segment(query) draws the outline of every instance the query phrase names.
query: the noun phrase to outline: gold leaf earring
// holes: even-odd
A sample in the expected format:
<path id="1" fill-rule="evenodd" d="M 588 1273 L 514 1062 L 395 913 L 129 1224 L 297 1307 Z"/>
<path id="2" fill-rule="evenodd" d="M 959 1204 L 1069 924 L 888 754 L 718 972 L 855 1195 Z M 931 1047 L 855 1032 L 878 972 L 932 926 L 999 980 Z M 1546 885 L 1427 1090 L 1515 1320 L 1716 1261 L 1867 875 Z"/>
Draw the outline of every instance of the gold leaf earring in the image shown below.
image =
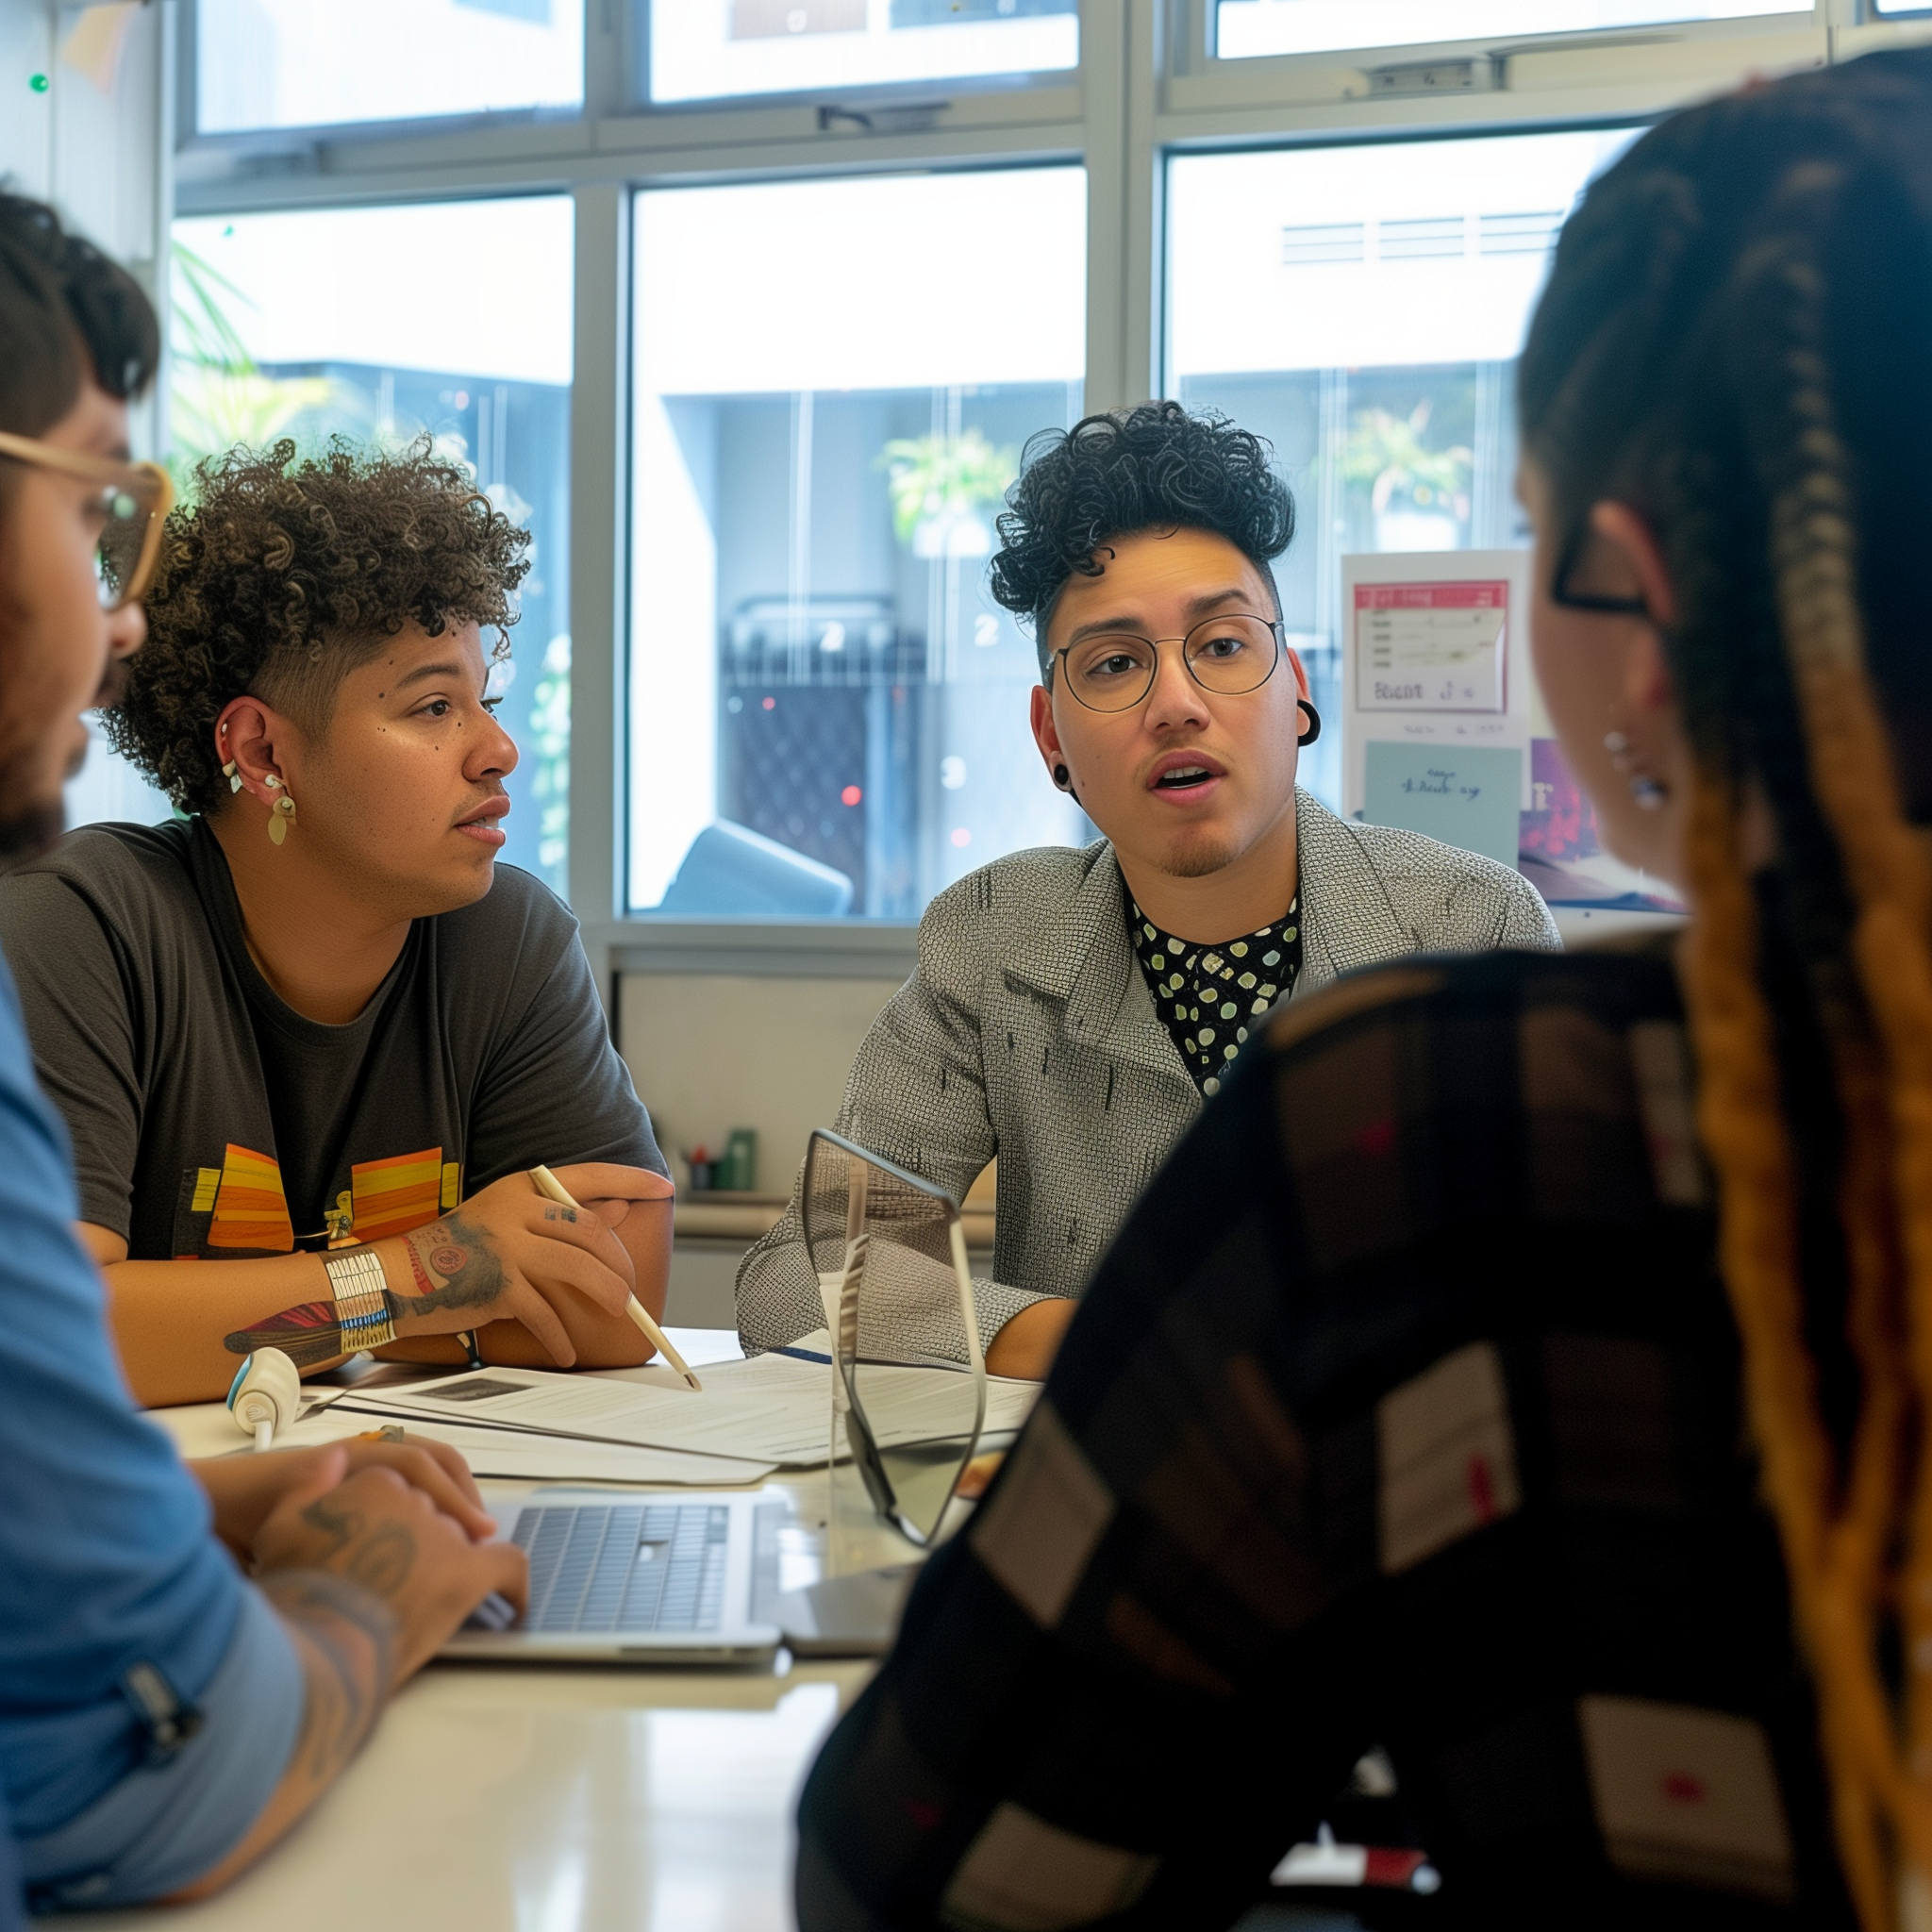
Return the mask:
<path id="1" fill-rule="evenodd" d="M 274 802 L 268 825 L 269 838 L 277 848 L 284 842 L 289 827 L 295 822 L 296 807 L 292 797 L 283 789 L 281 794 Z M 272 789 L 282 790 L 283 781 L 278 774 L 271 773 L 265 778 L 264 783 Z"/>

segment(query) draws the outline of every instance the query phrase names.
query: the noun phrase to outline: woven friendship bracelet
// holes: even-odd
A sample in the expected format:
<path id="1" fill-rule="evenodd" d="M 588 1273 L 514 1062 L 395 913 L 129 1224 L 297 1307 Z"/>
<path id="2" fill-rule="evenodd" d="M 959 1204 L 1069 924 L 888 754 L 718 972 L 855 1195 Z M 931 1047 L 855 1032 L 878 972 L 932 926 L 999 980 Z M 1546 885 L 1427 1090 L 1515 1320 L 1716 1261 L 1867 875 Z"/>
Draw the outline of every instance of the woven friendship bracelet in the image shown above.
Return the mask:
<path id="1" fill-rule="evenodd" d="M 388 1308 L 385 1275 L 379 1259 L 370 1248 L 359 1248 L 323 1257 L 334 1295 L 337 1317 L 345 1354 L 375 1348 L 395 1340 L 395 1329 Z"/>

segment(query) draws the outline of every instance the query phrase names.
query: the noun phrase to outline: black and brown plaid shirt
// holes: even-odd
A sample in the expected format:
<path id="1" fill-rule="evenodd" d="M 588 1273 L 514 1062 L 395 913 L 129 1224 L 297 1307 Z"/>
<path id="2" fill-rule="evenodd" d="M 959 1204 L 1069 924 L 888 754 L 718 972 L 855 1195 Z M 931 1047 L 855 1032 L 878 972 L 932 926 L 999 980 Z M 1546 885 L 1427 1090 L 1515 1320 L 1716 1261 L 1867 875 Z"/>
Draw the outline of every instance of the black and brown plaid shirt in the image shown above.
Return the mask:
<path id="1" fill-rule="evenodd" d="M 802 1800 L 797 1904 L 803 1928 L 1223 1926 L 1242 1915 L 1291 1844 L 1308 1839 L 1365 1752 L 1385 1746 L 1442 1890 L 1408 1903 L 1445 1925 L 1659 1928 L 1850 1924 L 1827 1828 L 1809 1688 L 1791 1647 L 1782 1566 L 1741 1441 L 1736 1336 L 1713 1262 L 1713 1227 L 1675 980 L 1660 957 L 1607 953 L 1412 961 L 1355 977 L 1282 1012 L 1169 1161 L 1100 1268 L 1031 1423 L 969 1529 L 926 1566 L 891 1657 L 822 1754 Z"/>

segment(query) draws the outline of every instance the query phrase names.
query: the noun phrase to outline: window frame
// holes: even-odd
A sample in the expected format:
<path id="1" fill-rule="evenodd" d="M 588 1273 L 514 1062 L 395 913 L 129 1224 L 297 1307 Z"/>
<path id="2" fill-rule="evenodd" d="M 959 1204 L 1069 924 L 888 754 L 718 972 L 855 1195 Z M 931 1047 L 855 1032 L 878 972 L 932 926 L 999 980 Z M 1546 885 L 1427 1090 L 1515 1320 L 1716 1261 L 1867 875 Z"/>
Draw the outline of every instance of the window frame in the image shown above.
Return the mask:
<path id="1" fill-rule="evenodd" d="M 1848 11 L 1845 0 L 1813 0 L 1808 11 L 1765 12 L 1733 19 L 1673 22 L 1508 35 L 1477 36 L 1271 56 L 1222 58 L 1208 50 L 1220 0 L 1173 0 L 1173 76 L 1177 84 L 1176 106 L 1233 105 L 1258 92 L 1290 94 L 1300 100 L 1369 98 L 1366 92 L 1326 92 L 1356 87 L 1377 71 L 1474 61 L 1498 61 L 1583 51 L 1607 54 L 1664 45 L 1690 48 L 1703 42 L 1774 41 L 1824 31 Z"/>
<path id="2" fill-rule="evenodd" d="M 1083 161 L 1088 171 L 1086 408 L 1107 408 L 1158 393 L 1166 372 L 1164 185 L 1168 158 L 1179 154 L 1466 133 L 1511 133 L 1644 120 L 1760 74 L 1846 58 L 1874 47 L 1932 40 L 1932 17 L 1875 19 L 1872 0 L 1817 0 L 1810 17 L 1709 23 L 1562 36 L 1512 44 L 1491 89 L 1372 97 L 1334 78 L 1414 61 L 1411 49 L 1367 49 L 1357 63 L 1327 55 L 1210 61 L 1205 55 L 1208 0 L 1081 0 L 1079 69 L 1041 77 L 869 88 L 651 106 L 637 101 L 648 42 L 630 0 L 591 0 L 586 11 L 584 110 L 574 117 L 541 109 L 247 136 L 199 137 L 192 115 L 194 0 L 184 0 L 175 52 L 181 136 L 173 157 L 177 214 L 204 214 L 568 192 L 575 201 L 575 362 L 571 417 L 573 705 L 570 891 L 601 985 L 625 970 L 891 976 L 910 968 L 915 923 L 859 920 L 683 921 L 625 911 L 627 753 L 630 199 L 636 190 L 774 179 Z M 1437 58 L 1489 57 L 1481 43 L 1449 42 L 1426 51 Z M 869 128 L 838 110 L 878 108 Z"/>

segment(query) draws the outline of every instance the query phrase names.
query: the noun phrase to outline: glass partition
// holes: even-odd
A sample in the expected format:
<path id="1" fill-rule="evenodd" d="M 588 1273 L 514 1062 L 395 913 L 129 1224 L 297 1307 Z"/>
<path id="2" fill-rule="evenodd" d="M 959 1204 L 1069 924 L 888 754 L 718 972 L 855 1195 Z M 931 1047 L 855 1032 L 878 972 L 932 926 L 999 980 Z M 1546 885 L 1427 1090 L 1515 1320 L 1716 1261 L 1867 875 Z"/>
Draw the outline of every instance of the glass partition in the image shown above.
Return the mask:
<path id="1" fill-rule="evenodd" d="M 1493 36 L 1521 37 L 1774 15 L 1813 14 L 1813 0 L 1216 0 L 1213 47 L 1218 58 L 1232 58 L 1442 43 Z"/>
<path id="2" fill-rule="evenodd" d="M 538 108 L 575 111 L 582 104 L 584 0 L 198 0 L 195 28 L 196 130 L 212 134 Z"/>
<path id="3" fill-rule="evenodd" d="M 663 103 L 824 89 L 1033 74 L 1074 68 L 1078 60 L 1077 0 L 661 0 L 649 8 L 649 91 L 652 101 Z"/>
<path id="4" fill-rule="evenodd" d="M 566 890 L 570 695 L 568 466 L 572 336 L 573 206 L 565 195 L 530 198 L 178 219 L 174 227 L 171 428 L 176 481 L 192 500 L 193 463 L 242 442 L 258 448 L 287 436 L 307 451 L 341 433 L 365 445 L 397 447 L 425 434 L 534 538 L 510 657 L 494 674 L 505 699 L 498 715 L 520 747 L 502 857 Z M 75 820 L 123 815 L 129 774 L 98 745 L 70 804 Z M 514 300 L 492 285 L 513 275 Z"/>
<path id="5" fill-rule="evenodd" d="M 1191 408 L 1217 408 L 1272 441 L 1298 501 L 1298 537 L 1277 571 L 1290 639 L 1302 653 L 1323 717 L 1342 722 L 1341 558 L 1346 554 L 1514 548 L 1529 541 L 1513 489 L 1517 457 L 1513 367 L 1560 227 L 1586 184 L 1636 137 L 1630 130 L 1595 130 L 1177 158 L 1170 163 L 1167 204 L 1170 391 Z M 1637 887 L 1596 846 L 1593 821 L 1550 743 L 1541 749 L 1523 839 L 1538 883 L 1556 896 L 1614 901 Z M 1302 781 L 1337 810 L 1342 808 L 1343 731 L 1328 731 L 1302 760 Z"/>
<path id="6" fill-rule="evenodd" d="M 1091 836 L 1076 806 L 1051 787 L 1029 735 L 1026 694 L 1038 677 L 1033 644 L 984 589 L 994 516 L 1030 433 L 1077 419 L 1084 358 L 1085 173 L 1057 168 L 645 192 L 637 196 L 628 881 L 631 908 L 693 917 L 760 915 L 914 917 L 942 886 L 1009 849 Z"/>

